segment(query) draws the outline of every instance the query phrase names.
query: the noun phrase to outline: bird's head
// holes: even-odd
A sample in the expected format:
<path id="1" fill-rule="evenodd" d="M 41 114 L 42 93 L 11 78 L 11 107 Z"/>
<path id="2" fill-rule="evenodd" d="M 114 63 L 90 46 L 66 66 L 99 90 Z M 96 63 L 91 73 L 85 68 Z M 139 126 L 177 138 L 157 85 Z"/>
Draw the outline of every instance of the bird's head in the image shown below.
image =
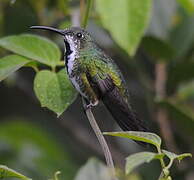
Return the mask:
<path id="1" fill-rule="evenodd" d="M 87 31 L 82 28 L 77 27 L 73 27 L 62 30 L 50 27 L 44 26 L 32 26 L 31 29 L 39 29 L 48 30 L 59 34 L 62 35 L 62 36 L 64 40 L 66 51 L 66 53 L 71 53 L 73 51 L 79 52 L 80 51 L 83 49 L 85 49 L 91 45 L 92 43 L 92 39 L 90 35 Z"/>

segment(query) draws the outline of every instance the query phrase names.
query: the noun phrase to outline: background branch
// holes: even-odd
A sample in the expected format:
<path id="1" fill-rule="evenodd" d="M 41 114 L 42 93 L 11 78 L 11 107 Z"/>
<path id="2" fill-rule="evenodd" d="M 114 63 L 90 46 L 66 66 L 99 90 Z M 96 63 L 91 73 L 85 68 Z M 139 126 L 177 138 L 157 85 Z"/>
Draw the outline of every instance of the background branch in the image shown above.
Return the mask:
<path id="1" fill-rule="evenodd" d="M 176 152 L 178 151 L 176 145 L 175 146 L 175 141 L 172 133 L 171 126 L 168 119 L 168 115 L 166 109 L 162 108 L 163 107 L 158 107 L 156 114 L 156 119 L 159 125 L 160 131 L 166 145 L 170 151 Z M 155 86 L 156 98 L 160 100 L 166 98 L 166 86 L 167 74 L 166 63 L 164 62 L 160 62 L 155 65 L 155 73 L 156 77 L 155 82 Z"/>
<path id="2" fill-rule="evenodd" d="M 86 28 L 89 16 L 89 14 L 92 4 L 92 0 L 87 0 L 87 4 L 84 16 L 82 15 L 80 16 L 84 18 L 82 18 L 82 23 L 81 24 L 83 28 Z"/>

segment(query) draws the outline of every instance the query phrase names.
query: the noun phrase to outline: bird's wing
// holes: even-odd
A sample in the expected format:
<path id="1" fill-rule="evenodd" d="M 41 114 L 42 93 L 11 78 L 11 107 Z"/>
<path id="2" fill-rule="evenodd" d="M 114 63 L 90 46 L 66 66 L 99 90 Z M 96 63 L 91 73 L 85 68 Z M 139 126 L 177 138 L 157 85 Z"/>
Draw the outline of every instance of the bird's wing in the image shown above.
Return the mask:
<path id="1" fill-rule="evenodd" d="M 128 92 L 124 81 L 120 71 L 119 70 L 115 64 L 111 61 L 104 61 L 100 59 L 93 59 L 87 66 L 87 77 L 89 81 L 96 92 L 99 92 L 99 95 L 98 95 L 112 115 L 122 129 L 125 131 L 133 130 L 134 131 L 146 131 L 146 128 L 144 126 L 142 121 L 138 119 L 135 113 L 133 112 L 129 103 L 128 96 Z"/>

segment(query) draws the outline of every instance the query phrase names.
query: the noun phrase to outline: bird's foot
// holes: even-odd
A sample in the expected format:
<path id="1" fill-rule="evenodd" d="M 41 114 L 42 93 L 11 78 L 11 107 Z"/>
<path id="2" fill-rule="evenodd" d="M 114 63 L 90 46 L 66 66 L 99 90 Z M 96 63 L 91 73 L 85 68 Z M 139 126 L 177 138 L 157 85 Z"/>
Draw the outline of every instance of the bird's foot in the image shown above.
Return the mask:
<path id="1" fill-rule="evenodd" d="M 90 109 L 98 104 L 98 101 L 93 102 L 95 103 L 87 101 L 86 99 L 82 98 L 83 106 L 85 111 L 89 109 Z"/>
<path id="2" fill-rule="evenodd" d="M 85 110 L 91 109 L 94 105 L 92 103 L 88 103 L 90 104 L 87 104 Z"/>
<path id="3" fill-rule="evenodd" d="M 85 111 L 92 108 L 93 106 L 93 104 L 91 103 L 87 104 L 83 104 L 84 111 Z"/>

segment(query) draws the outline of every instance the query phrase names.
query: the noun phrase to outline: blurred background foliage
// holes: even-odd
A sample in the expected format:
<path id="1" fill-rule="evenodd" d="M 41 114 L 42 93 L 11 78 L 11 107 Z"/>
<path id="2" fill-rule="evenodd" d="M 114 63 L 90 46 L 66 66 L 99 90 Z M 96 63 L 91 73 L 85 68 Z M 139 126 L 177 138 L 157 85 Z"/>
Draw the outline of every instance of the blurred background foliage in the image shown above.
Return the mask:
<path id="1" fill-rule="evenodd" d="M 133 106 L 141 118 L 145 120 L 151 131 L 160 135 L 163 139 L 163 146 L 176 153 L 189 152 L 194 152 L 194 68 L 194 3 L 190 0 L 153 0 L 139 1 L 133 4 L 134 0 L 125 1 L 105 0 L 94 1 L 87 28 L 91 33 L 96 41 L 116 62 L 122 70 L 128 85 Z M 91 175 L 86 172 L 95 172 L 100 169 L 103 175 L 103 165 L 94 159 L 88 161 L 85 167 L 80 169 L 83 175 L 76 175 L 80 167 L 92 156 L 103 160 L 103 154 L 84 114 L 80 97 L 62 115 L 59 120 L 54 113 L 41 107 L 33 91 L 33 81 L 35 74 L 31 68 L 22 68 L 10 76 L 0 84 L 0 164 L 5 164 L 34 179 L 49 179 L 58 169 L 62 172 L 61 179 L 85 179 Z M 0 37 L 24 33 L 32 33 L 28 28 L 33 25 L 44 25 L 62 28 L 80 24 L 80 16 L 84 10 L 85 0 L 40 0 L 36 1 L 30 0 L 0 0 Z M 107 137 L 113 156 L 118 167 L 124 167 L 124 158 L 133 152 L 142 151 L 143 148 L 130 141 Z M 158 163 L 153 162 L 138 169 L 136 173 L 126 178 L 133 180 L 155 180 L 160 171 Z M 189 160 L 181 165 L 176 164 L 172 172 L 173 178 L 177 180 L 194 180 L 194 160 Z M 95 110 L 96 119 L 103 131 L 119 130 L 111 116 L 103 106 L 99 105 Z M 56 42 L 63 53 L 63 41 L 57 35 L 47 32 L 38 32 Z M 10 53 L 0 47 L 0 58 Z"/>

